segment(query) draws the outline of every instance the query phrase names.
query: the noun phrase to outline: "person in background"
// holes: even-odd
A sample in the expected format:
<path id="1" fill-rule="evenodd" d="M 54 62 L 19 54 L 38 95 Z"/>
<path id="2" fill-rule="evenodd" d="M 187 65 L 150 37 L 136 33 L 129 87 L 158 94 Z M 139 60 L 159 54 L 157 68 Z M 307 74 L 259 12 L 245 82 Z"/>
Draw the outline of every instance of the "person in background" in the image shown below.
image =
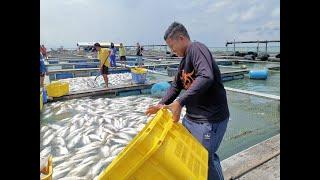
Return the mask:
<path id="1" fill-rule="evenodd" d="M 110 48 L 111 52 L 110 59 L 111 67 L 116 67 L 116 53 L 117 49 L 114 47 L 114 43 L 111 42 Z"/>
<path id="2" fill-rule="evenodd" d="M 124 62 L 124 67 L 126 67 L 126 51 L 122 43 L 120 43 L 119 52 L 120 60 L 123 64 Z"/>
<path id="3" fill-rule="evenodd" d="M 47 72 L 47 70 L 44 62 L 44 58 L 41 52 L 40 53 L 40 87 L 43 88 L 44 86 L 44 81 L 45 75 Z"/>
<path id="4" fill-rule="evenodd" d="M 43 44 L 40 48 L 40 50 L 45 60 L 47 60 L 48 59 L 47 54 L 47 50 Z"/>
<path id="5" fill-rule="evenodd" d="M 203 44 L 199 42 L 192 42 L 186 29 L 181 23 L 173 22 L 168 28 L 165 33 L 164 38 L 167 44 L 179 57 L 183 57 L 179 65 L 178 72 L 170 88 L 160 102 L 154 106 L 150 106 L 145 113 L 148 115 L 155 114 L 159 109 L 164 108 L 171 110 L 174 122 L 179 121 L 182 107 L 186 105 L 186 115 L 182 118 L 182 123 L 188 130 L 208 151 L 209 160 L 208 161 L 208 180 L 222 180 L 224 179 L 220 162 L 217 152 L 226 130 L 229 119 L 229 112 L 226 93 L 222 82 L 220 70 L 208 48 Z M 187 90 L 176 99 L 182 90 Z"/>
<path id="6" fill-rule="evenodd" d="M 108 88 L 108 76 L 109 72 L 108 72 L 110 65 L 110 58 L 111 50 L 107 48 L 102 48 L 100 44 L 99 43 L 95 43 L 94 46 L 94 51 L 95 49 L 98 53 L 98 58 L 100 61 L 100 71 L 104 79 L 106 87 Z"/>
<path id="7" fill-rule="evenodd" d="M 143 47 L 141 47 L 139 43 L 138 41 L 136 45 L 137 45 L 136 53 L 137 59 L 138 68 L 139 67 L 143 66 L 142 65 L 142 57 Z"/>

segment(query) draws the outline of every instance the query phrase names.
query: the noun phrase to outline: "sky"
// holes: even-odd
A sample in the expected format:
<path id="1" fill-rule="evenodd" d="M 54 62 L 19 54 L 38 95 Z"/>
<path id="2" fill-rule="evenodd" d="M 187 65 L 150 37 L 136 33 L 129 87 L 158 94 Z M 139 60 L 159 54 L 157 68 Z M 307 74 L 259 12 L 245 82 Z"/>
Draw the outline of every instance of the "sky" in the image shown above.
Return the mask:
<path id="1" fill-rule="evenodd" d="M 124 43 L 124 45 L 134 45 L 138 42 L 143 45 L 150 44 L 166 44 L 163 39 L 164 33 L 171 23 L 175 21 L 182 23 L 187 29 L 192 41 L 198 41 L 203 43 L 210 47 L 224 47 L 227 40 L 228 41 L 270 40 L 280 40 L 280 0 L 168 0 L 60 0 L 40 0 L 40 43 L 50 48 L 56 48 L 62 46 L 66 48 L 76 48 L 77 42 L 107 42 Z"/>

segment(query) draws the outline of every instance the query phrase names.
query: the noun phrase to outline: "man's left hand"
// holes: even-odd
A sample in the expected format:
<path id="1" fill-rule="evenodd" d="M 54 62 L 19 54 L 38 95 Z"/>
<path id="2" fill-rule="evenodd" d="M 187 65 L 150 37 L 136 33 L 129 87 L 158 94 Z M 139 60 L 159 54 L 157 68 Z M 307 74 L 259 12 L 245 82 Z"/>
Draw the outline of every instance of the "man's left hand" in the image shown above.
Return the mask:
<path id="1" fill-rule="evenodd" d="M 173 116 L 173 120 L 174 122 L 178 122 L 179 121 L 182 108 L 179 102 L 178 101 L 174 101 L 174 102 L 168 105 L 166 105 L 163 107 L 168 109 L 172 112 Z"/>

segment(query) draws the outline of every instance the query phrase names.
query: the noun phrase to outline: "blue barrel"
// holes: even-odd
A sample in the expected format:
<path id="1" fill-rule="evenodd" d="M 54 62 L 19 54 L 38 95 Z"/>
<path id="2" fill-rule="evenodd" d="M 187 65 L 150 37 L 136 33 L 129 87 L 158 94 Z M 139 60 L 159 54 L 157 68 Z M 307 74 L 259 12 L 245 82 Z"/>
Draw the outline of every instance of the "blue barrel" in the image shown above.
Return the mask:
<path id="1" fill-rule="evenodd" d="M 131 72 L 133 82 L 137 84 L 144 84 L 146 80 L 146 75 L 148 74 L 144 73 L 146 74 L 138 74 Z"/>
<path id="2" fill-rule="evenodd" d="M 263 80 L 267 79 L 268 75 L 268 70 L 250 70 L 249 73 L 249 78 L 252 79 L 265 79 Z"/>
<path id="3" fill-rule="evenodd" d="M 151 89 L 151 95 L 155 97 L 162 97 L 166 94 L 167 90 L 172 86 L 167 82 L 161 82 L 154 84 Z"/>

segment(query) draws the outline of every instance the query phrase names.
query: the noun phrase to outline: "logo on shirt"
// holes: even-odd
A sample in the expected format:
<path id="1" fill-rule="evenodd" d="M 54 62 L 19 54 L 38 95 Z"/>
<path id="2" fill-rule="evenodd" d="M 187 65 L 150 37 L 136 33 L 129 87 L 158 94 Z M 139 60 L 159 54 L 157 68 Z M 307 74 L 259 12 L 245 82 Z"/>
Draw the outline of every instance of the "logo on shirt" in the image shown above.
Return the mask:
<path id="1" fill-rule="evenodd" d="M 194 70 L 190 73 L 188 73 L 183 70 L 182 69 L 181 77 L 180 77 L 182 81 L 183 85 L 184 88 L 187 89 L 190 87 L 194 79 L 192 77 L 194 74 Z"/>

